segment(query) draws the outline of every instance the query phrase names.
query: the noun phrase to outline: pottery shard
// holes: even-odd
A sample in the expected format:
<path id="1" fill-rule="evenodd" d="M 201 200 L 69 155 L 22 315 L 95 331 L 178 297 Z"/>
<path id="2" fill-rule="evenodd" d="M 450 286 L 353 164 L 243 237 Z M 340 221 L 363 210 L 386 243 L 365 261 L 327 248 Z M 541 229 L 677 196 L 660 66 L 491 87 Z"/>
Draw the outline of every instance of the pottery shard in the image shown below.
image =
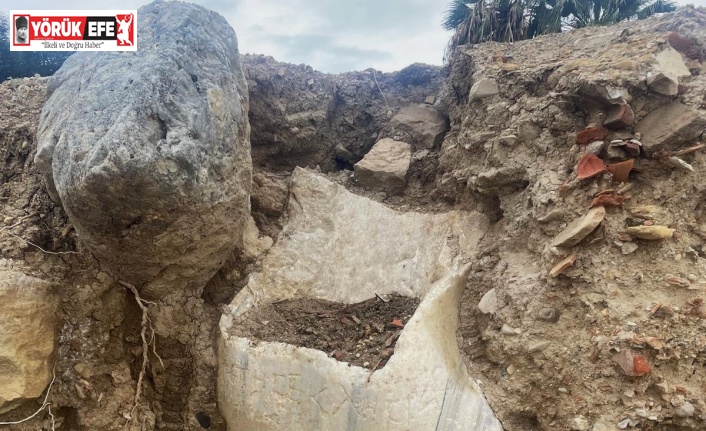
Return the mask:
<path id="1" fill-rule="evenodd" d="M 672 237 L 676 229 L 672 229 L 665 226 L 654 225 L 652 226 L 635 226 L 626 228 L 626 232 L 630 235 L 637 238 L 648 240 L 657 240 L 668 239 Z"/>
<path id="2" fill-rule="evenodd" d="M 672 150 L 684 144 L 691 144 L 701 136 L 706 126 L 706 119 L 696 112 L 677 100 L 652 112 L 637 124 L 636 131 L 640 133 L 643 148 L 648 155 L 660 150 Z"/>
<path id="3" fill-rule="evenodd" d="M 566 228 L 553 239 L 550 244 L 551 247 L 570 247 L 576 245 L 588 235 L 602 222 L 606 215 L 605 208 L 601 206 L 593 208 L 586 213 L 585 215 L 569 224 Z"/>
<path id="4" fill-rule="evenodd" d="M 483 78 L 475 83 L 472 87 L 469 94 L 469 100 L 472 101 L 494 96 L 495 95 L 499 94 L 499 88 L 496 80 L 491 78 Z"/>
<path id="5" fill-rule="evenodd" d="M 448 119 L 431 106 L 421 104 L 403 107 L 391 120 L 392 124 L 396 127 L 410 133 L 415 148 L 424 148 L 429 149 L 440 146 L 449 127 L 449 123 Z"/>
<path id="6" fill-rule="evenodd" d="M 57 299 L 50 293 L 48 283 L 16 271 L 0 270 L 0 413 L 4 413 L 16 407 L 25 400 L 39 397 L 50 382 L 52 374 L 51 361 L 58 332 Z"/>
<path id="7" fill-rule="evenodd" d="M 406 175 L 409 168 L 412 151 L 409 144 L 389 138 L 384 138 L 376 143 L 363 159 L 354 166 L 354 176 L 359 185 L 370 189 L 384 191 L 395 194 L 402 193 L 406 185 Z"/>
<path id="8" fill-rule="evenodd" d="M 585 145 L 595 141 L 601 140 L 605 139 L 609 132 L 606 128 L 597 126 L 592 126 L 594 127 L 589 127 L 577 133 L 576 142 L 581 145 Z"/>

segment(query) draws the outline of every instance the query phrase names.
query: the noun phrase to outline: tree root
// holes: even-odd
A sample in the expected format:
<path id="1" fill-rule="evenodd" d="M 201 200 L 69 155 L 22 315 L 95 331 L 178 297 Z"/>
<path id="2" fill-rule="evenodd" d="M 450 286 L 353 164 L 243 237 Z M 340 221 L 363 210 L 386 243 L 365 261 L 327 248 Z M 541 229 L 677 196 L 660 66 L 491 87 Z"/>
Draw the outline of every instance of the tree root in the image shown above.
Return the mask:
<path id="1" fill-rule="evenodd" d="M 141 331 L 140 335 L 142 343 L 142 363 L 138 378 L 133 405 L 130 411 L 122 415 L 127 419 L 126 425 L 133 419 L 135 411 L 139 404 L 140 398 L 142 394 L 142 386 L 144 378 L 149 361 L 149 356 L 150 346 L 153 353 L 163 367 L 164 367 L 163 361 L 156 352 L 155 343 L 155 332 L 149 317 L 147 304 L 155 304 L 152 302 L 142 299 L 135 286 L 126 282 L 118 280 L 118 283 L 131 291 L 135 298 L 136 302 L 142 311 L 141 327 Z M 148 329 L 150 333 L 150 337 L 148 341 L 147 334 Z"/>

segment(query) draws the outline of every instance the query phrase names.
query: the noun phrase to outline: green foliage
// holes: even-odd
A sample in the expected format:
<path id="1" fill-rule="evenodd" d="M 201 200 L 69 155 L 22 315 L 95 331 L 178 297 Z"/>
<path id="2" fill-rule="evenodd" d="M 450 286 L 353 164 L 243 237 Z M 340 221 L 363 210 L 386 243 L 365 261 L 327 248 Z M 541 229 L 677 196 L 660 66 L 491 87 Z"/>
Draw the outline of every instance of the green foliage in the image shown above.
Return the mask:
<path id="1" fill-rule="evenodd" d="M 452 0 L 447 9 L 442 25 L 446 29 L 456 31 L 449 44 L 451 51 L 458 45 L 489 41 L 510 42 L 532 38 L 544 34 L 560 32 L 565 29 L 585 27 L 595 25 L 609 25 L 626 20 L 643 19 L 653 14 L 673 11 L 676 7 L 672 0 Z"/>
<path id="2" fill-rule="evenodd" d="M 30 77 L 36 74 L 43 76 L 49 76 L 59 69 L 68 56 L 73 52 L 64 52 L 10 51 L 10 44 L 11 30 L 9 17 L 0 13 L 0 82 L 12 77 L 13 78 Z"/>

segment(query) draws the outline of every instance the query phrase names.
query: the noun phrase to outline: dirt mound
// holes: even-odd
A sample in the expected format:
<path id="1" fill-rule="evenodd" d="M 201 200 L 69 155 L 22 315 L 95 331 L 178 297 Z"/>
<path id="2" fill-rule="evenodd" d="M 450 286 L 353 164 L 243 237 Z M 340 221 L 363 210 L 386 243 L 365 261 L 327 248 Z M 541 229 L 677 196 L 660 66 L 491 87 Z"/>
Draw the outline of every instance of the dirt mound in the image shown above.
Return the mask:
<path id="1" fill-rule="evenodd" d="M 656 430 L 703 429 L 706 416 L 704 357 L 706 346 L 702 300 L 706 286 L 703 197 L 706 192 L 701 176 L 706 162 L 706 153 L 699 142 L 703 129 L 703 90 L 706 85 L 702 62 L 704 11 L 685 7 L 675 14 L 604 28 L 592 28 L 511 44 L 490 43 L 463 48 L 456 58 L 444 92 L 452 126 L 440 154 L 439 190 L 458 203 L 482 209 L 496 221 L 483 239 L 483 251 L 470 276 L 463 304 L 459 344 L 465 352 L 469 372 L 484 383 L 483 388 L 491 405 L 507 430 L 601 430 L 636 427 Z M 675 58 L 674 82 L 680 89 L 671 98 L 659 93 L 649 77 L 665 66 L 664 57 Z M 589 207 L 605 206 L 605 215 L 587 214 Z M 673 118 L 661 126 L 656 118 Z"/>

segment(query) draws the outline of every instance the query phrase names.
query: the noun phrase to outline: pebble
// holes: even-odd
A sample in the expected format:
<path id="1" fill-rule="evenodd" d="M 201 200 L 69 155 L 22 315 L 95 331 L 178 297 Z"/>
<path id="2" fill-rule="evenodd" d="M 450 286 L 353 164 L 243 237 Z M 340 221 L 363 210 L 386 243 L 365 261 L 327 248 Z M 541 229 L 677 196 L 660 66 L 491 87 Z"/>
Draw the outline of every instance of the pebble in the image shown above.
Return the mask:
<path id="1" fill-rule="evenodd" d="M 504 325 L 501 328 L 500 333 L 504 335 L 517 335 L 514 328 L 506 324 L 502 324 Z"/>
<path id="2" fill-rule="evenodd" d="M 572 421 L 571 425 L 571 429 L 574 431 L 588 431 L 589 429 L 589 423 L 587 419 L 583 416 L 576 416 Z"/>
<path id="3" fill-rule="evenodd" d="M 634 252 L 638 249 L 638 245 L 634 243 L 630 242 L 631 243 L 626 243 L 621 246 L 621 250 L 622 254 L 626 255 L 630 254 Z"/>
<path id="4" fill-rule="evenodd" d="M 540 341 L 532 343 L 528 346 L 528 352 L 531 353 L 538 352 L 546 349 L 551 344 L 550 341 Z"/>
<path id="5" fill-rule="evenodd" d="M 675 411 L 675 415 L 678 417 L 686 418 L 688 417 L 692 417 L 695 413 L 695 409 L 694 405 L 689 402 L 683 402 Z"/>
<path id="6" fill-rule="evenodd" d="M 696 282 L 698 281 L 698 277 L 694 274 L 689 274 L 688 273 L 687 278 L 690 282 Z"/>
<path id="7" fill-rule="evenodd" d="M 665 226 L 654 225 L 652 226 L 635 226 L 629 227 L 625 229 L 628 234 L 635 237 L 642 239 L 649 240 L 658 240 L 672 238 L 672 237 L 676 229 L 672 229 Z"/>
<path id="8" fill-rule="evenodd" d="M 546 321 L 551 323 L 555 323 L 559 320 L 560 316 L 560 311 L 554 308 L 542 308 L 538 313 L 537 318 L 540 320 Z"/>
<path id="9" fill-rule="evenodd" d="M 484 294 L 477 306 L 480 311 L 485 314 L 492 314 L 497 312 L 498 308 L 498 302 L 497 293 L 496 289 L 492 289 Z"/>
<path id="10" fill-rule="evenodd" d="M 606 146 L 605 142 L 603 141 L 594 141 L 587 145 L 586 150 L 587 153 L 590 153 L 599 156 Z"/>
<path id="11" fill-rule="evenodd" d="M 562 393 L 563 394 L 567 394 L 568 392 L 569 391 L 565 388 L 561 387 L 559 389 L 558 387 L 558 392 Z"/>

